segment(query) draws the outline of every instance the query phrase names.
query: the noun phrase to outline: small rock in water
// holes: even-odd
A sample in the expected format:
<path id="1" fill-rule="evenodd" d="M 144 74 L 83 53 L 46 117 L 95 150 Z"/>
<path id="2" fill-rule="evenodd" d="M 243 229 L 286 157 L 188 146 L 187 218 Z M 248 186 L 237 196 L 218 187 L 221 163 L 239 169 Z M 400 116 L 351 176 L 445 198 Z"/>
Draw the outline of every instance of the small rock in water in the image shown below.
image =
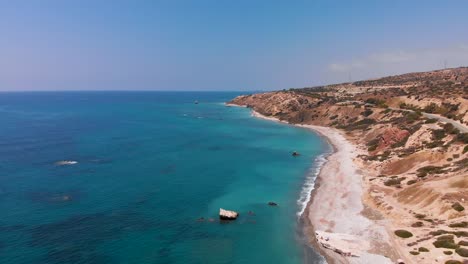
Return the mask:
<path id="1" fill-rule="evenodd" d="M 292 156 L 298 156 L 301 154 L 299 153 L 296 151 L 295 150 L 292 154 Z"/>
<path id="2" fill-rule="evenodd" d="M 273 206 L 277 206 L 278 204 L 274 202 L 268 202 L 268 205 Z"/>
<path id="3" fill-rule="evenodd" d="M 237 212 L 228 210 L 223 210 L 225 209 L 220 208 L 219 215 L 220 219 L 223 220 L 235 220 L 238 216 L 239 214 Z"/>

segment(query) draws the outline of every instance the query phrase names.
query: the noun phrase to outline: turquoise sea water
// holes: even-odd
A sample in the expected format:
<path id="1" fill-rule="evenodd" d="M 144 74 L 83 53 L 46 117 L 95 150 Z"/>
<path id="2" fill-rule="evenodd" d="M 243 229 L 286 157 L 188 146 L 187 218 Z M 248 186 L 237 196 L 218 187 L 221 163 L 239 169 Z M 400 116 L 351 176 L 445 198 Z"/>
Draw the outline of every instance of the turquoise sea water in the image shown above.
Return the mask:
<path id="1" fill-rule="evenodd" d="M 38 93 L 0 93 L 0 263 L 239 263 L 319 263 L 320 257 L 304 245 L 297 213 L 302 209 L 298 199 L 304 196 L 304 183 L 314 172 L 313 161 L 327 150 L 327 146 L 319 137 L 307 130 L 252 118 L 248 109 L 225 106 L 221 104 L 239 93 L 182 92 L 42 92 Z M 218 222 L 219 207 L 239 211 L 241 216 L 235 221 L 226 223 Z M 62 160 L 76 160 L 78 164 L 59 167 L 53 163 Z M 294 150 L 303 154 L 295 159 L 289 154 Z M 266 204 L 271 200 L 280 205 L 272 208 Z M 196 221 L 201 217 L 215 221 Z"/>

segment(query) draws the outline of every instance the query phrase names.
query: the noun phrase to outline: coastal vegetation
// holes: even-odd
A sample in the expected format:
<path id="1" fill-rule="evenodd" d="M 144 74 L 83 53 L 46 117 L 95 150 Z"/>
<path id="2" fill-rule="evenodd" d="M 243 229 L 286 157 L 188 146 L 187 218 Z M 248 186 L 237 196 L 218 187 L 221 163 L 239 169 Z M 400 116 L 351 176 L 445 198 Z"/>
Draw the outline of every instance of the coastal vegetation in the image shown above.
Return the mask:
<path id="1" fill-rule="evenodd" d="M 406 230 L 397 230 L 393 233 L 395 233 L 395 235 L 401 238 L 409 238 L 413 236 L 414 235 L 410 232 Z"/>
<path id="2" fill-rule="evenodd" d="M 468 249 L 466 248 L 458 247 L 460 248 L 455 249 L 455 252 L 459 255 L 463 257 L 468 257 Z"/>
<path id="3" fill-rule="evenodd" d="M 457 203 L 452 204 L 452 208 L 457 211 L 460 212 L 465 210 L 465 209 L 459 202 L 455 202 Z"/>

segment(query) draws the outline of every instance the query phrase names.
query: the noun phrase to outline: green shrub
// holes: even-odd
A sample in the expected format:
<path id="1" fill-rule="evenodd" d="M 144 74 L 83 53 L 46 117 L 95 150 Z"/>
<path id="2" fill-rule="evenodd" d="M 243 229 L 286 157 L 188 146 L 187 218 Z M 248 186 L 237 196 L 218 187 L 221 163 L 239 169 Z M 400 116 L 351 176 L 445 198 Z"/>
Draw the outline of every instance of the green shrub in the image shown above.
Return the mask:
<path id="1" fill-rule="evenodd" d="M 426 120 L 425 123 L 428 124 L 435 123 L 439 120 L 435 119 L 432 119 L 430 118 Z"/>
<path id="2" fill-rule="evenodd" d="M 453 241 L 454 239 L 454 235 L 443 235 L 439 237 L 436 239 L 439 241 Z"/>
<path id="3" fill-rule="evenodd" d="M 451 233 L 458 237 L 468 237 L 468 232 L 466 231 L 452 231 Z"/>
<path id="4" fill-rule="evenodd" d="M 459 255 L 463 257 L 468 257 L 468 249 L 466 248 L 458 247 L 460 248 L 455 249 L 455 252 Z"/>
<path id="5" fill-rule="evenodd" d="M 417 176 L 420 177 L 424 177 L 428 175 L 429 174 L 439 174 L 444 172 L 443 167 L 437 166 L 433 166 L 429 165 L 431 166 L 426 166 L 418 169 L 417 172 Z"/>
<path id="6" fill-rule="evenodd" d="M 432 134 L 435 140 L 440 140 L 444 138 L 445 138 L 446 134 L 444 129 L 438 129 L 436 130 L 432 130 Z"/>
<path id="7" fill-rule="evenodd" d="M 412 123 L 419 119 L 421 117 L 421 113 L 419 112 L 405 112 L 404 116 L 406 120 L 408 123 Z"/>
<path id="8" fill-rule="evenodd" d="M 455 249 L 459 247 L 457 244 L 455 244 L 453 240 L 438 240 L 434 242 L 433 241 L 433 245 L 437 248 L 442 248 Z"/>
<path id="9" fill-rule="evenodd" d="M 366 103 L 376 105 L 376 106 L 385 108 L 388 107 L 385 103 L 385 101 L 377 98 L 369 98 L 365 100 Z"/>
<path id="10" fill-rule="evenodd" d="M 464 264 L 462 262 L 455 260 L 449 260 L 444 263 L 446 264 Z"/>
<path id="11" fill-rule="evenodd" d="M 347 130 L 354 130 L 361 129 L 363 130 L 367 128 L 371 125 L 376 123 L 376 120 L 368 118 L 364 118 L 364 119 L 358 121 L 354 123 L 350 120 L 350 124 L 347 126 L 346 127 Z"/>
<path id="12" fill-rule="evenodd" d="M 410 251 L 409 253 L 413 255 L 418 255 L 421 254 L 417 251 Z"/>
<path id="13" fill-rule="evenodd" d="M 451 134 L 458 134 L 459 132 L 459 130 L 452 125 L 454 124 L 449 123 L 445 123 L 447 124 L 444 124 L 443 128 L 446 133 Z"/>
<path id="14" fill-rule="evenodd" d="M 458 202 L 457 202 L 453 204 L 452 207 L 453 209 L 459 212 L 464 211 L 465 208 Z"/>
<path id="15" fill-rule="evenodd" d="M 371 116 L 369 115 L 373 114 L 373 111 L 370 109 L 365 109 L 365 111 L 361 112 L 361 116 L 362 115 L 366 117 Z"/>
<path id="16" fill-rule="evenodd" d="M 424 225 L 423 222 L 419 221 L 414 223 L 410 226 L 413 227 L 422 227 Z"/>
<path id="17" fill-rule="evenodd" d="M 462 240 L 458 242 L 458 245 L 463 246 L 468 246 L 468 241 L 466 241 Z"/>
<path id="18" fill-rule="evenodd" d="M 414 235 L 410 232 L 405 230 L 397 230 L 394 232 L 396 236 L 403 238 L 409 238 L 413 236 Z"/>
<path id="19" fill-rule="evenodd" d="M 426 215 L 422 214 L 415 214 L 415 217 L 418 219 L 422 219 L 426 217 Z"/>
<path id="20" fill-rule="evenodd" d="M 435 113 L 439 107 L 437 104 L 433 103 L 432 103 L 428 105 L 423 108 L 423 111 L 427 113 Z"/>
<path id="21" fill-rule="evenodd" d="M 377 148 L 380 141 L 380 139 L 379 138 L 375 138 L 373 139 L 367 143 L 368 149 L 368 151 L 373 151 L 377 149 L 375 148 Z"/>
<path id="22" fill-rule="evenodd" d="M 424 247 L 419 247 L 418 251 L 421 252 L 429 252 L 429 249 L 428 249 Z"/>
<path id="23" fill-rule="evenodd" d="M 409 180 L 407 183 L 407 185 L 411 185 L 416 183 L 418 181 L 416 180 Z"/>
<path id="24" fill-rule="evenodd" d="M 456 138 L 456 140 L 461 142 L 465 144 L 468 144 L 468 133 L 459 133 Z"/>
<path id="25" fill-rule="evenodd" d="M 431 231 L 429 234 L 433 236 L 436 236 L 449 233 L 448 231 L 442 230 L 439 230 L 435 231 Z"/>
<path id="26" fill-rule="evenodd" d="M 410 135 L 407 136 L 399 141 L 391 145 L 392 149 L 393 148 L 403 147 L 406 143 L 408 140 Z"/>
<path id="27" fill-rule="evenodd" d="M 462 221 L 462 222 L 450 224 L 449 227 L 454 228 L 464 228 L 468 227 L 468 222 L 466 221 Z"/>
<path id="28" fill-rule="evenodd" d="M 384 185 L 387 186 L 392 186 L 400 184 L 405 178 L 403 176 L 402 178 L 398 178 L 390 179 L 384 182 Z"/>
<path id="29" fill-rule="evenodd" d="M 454 253 L 451 251 L 444 251 L 442 252 L 446 255 L 451 255 Z"/>
<path id="30" fill-rule="evenodd" d="M 428 143 L 427 142 L 425 146 L 429 148 L 433 148 L 440 147 L 444 145 L 444 142 L 439 140 L 435 141 L 433 141 Z"/>
<path id="31" fill-rule="evenodd" d="M 462 153 L 464 154 L 464 153 L 468 152 L 468 146 L 467 144 L 464 148 Z"/>

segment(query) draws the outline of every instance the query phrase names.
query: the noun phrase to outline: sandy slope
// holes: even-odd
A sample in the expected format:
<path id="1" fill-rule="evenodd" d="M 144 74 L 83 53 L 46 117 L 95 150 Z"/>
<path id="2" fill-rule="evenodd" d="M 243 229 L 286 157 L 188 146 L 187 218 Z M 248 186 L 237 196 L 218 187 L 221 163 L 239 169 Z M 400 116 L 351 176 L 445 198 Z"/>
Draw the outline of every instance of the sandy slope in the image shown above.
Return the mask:
<path id="1" fill-rule="evenodd" d="M 362 201 L 363 188 L 361 172 L 353 161 L 359 151 L 337 130 L 325 127 L 304 125 L 326 137 L 335 149 L 335 153 L 328 157 L 328 161 L 322 168 L 319 176 L 321 181 L 309 208 L 308 216 L 316 231 L 318 242 L 331 251 L 340 252 L 340 254 L 328 253 L 335 256 L 335 262 L 342 263 L 393 263 L 390 259 L 382 255 L 392 255 L 389 238 L 383 222 L 379 220 L 371 220 L 362 213 L 371 209 L 365 207 Z"/>

